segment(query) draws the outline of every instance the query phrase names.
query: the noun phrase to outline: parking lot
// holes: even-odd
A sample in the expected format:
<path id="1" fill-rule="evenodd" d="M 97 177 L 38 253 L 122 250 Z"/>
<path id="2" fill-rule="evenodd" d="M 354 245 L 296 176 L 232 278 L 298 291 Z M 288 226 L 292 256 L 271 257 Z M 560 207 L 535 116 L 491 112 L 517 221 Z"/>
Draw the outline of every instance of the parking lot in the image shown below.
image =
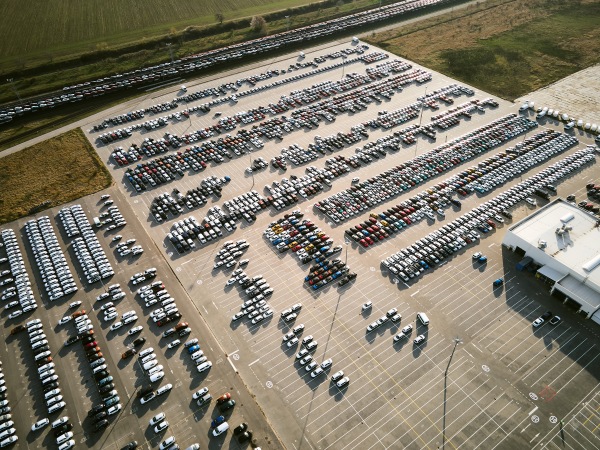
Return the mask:
<path id="1" fill-rule="evenodd" d="M 356 155 L 355 148 L 411 126 L 432 123 L 432 117 L 463 103 L 490 98 L 482 92 L 452 97 L 454 105 L 437 100 L 440 109 L 421 108 L 415 116 L 388 129 L 372 129 L 357 142 L 283 171 L 272 166 L 250 174 L 246 169 L 259 155 L 268 162 L 294 143 L 305 150 L 317 134 L 323 137 L 349 132 L 354 126 L 403 108 L 456 82 L 435 72 L 427 83 L 408 83 L 380 103 L 369 103 L 360 111 L 338 113 L 334 121 L 322 121 L 311 130 L 294 128 L 279 139 L 263 138 L 264 147 L 219 164 L 210 162 L 203 172 L 184 171 L 187 175 L 137 194 L 123 174 L 138 163 L 119 168 L 110 156 L 114 148 L 169 134 L 180 136 L 209 127 L 222 118 L 276 102 L 293 90 L 365 74 L 367 67 L 397 59 L 393 55 L 372 64 L 358 61 L 265 89 L 262 93 L 219 104 L 208 113 L 198 112 L 152 131 L 135 131 L 125 141 L 98 145 L 96 131 L 88 134 L 117 181 L 109 192 L 128 223 L 123 229 L 96 233 L 116 273 L 108 284 L 120 283 L 127 296 L 117 304 L 118 312 L 137 310 L 147 347 L 153 346 L 166 375 L 161 384 L 174 384 L 168 396 L 141 406 L 134 394 L 148 383 L 135 357 L 121 361 L 121 354 L 137 335 L 128 337 L 125 328 L 109 332 L 110 322 L 102 322 L 95 298 L 105 287 L 87 287 L 58 220 L 52 222 L 81 290 L 75 296 L 90 315 L 124 408 L 104 433 L 94 434 L 86 412 L 100 399 L 81 347 L 61 347 L 72 324 L 56 327 L 69 301 L 48 302 L 42 289 L 34 290 L 44 305 L 30 317 L 41 317 L 57 366 L 66 391 L 67 415 L 75 419 L 76 442 L 95 448 L 123 448 L 131 439 L 152 449 L 172 433 L 182 449 L 198 441 L 201 446 L 243 448 L 228 431 L 225 439 L 210 437 L 210 420 L 218 415 L 215 405 L 199 409 L 191 399 L 192 393 L 207 385 L 214 398 L 228 391 L 239 402 L 228 422 L 234 427 L 247 420 L 260 448 L 292 448 L 330 449 L 375 448 L 598 448 L 598 329 L 548 295 L 549 288 L 530 273 L 515 270 L 519 258 L 501 247 L 504 229 L 533 210 L 522 202 L 512 209 L 513 219 L 408 283 L 389 275 L 380 261 L 520 181 L 518 177 L 489 192 L 461 197 L 461 208 L 447 208 L 445 217 L 416 223 L 367 248 L 345 239 L 346 228 L 422 191 L 543 130 L 563 131 L 560 123 L 544 118 L 538 128 L 514 137 L 339 224 L 325 218 L 312 204 L 350 187 L 353 176 L 365 180 L 517 111 L 519 107 L 497 98 L 498 107 L 484 107 L 437 134 L 436 140 L 423 136 L 331 180 L 331 187 L 280 210 L 270 207 L 257 211 L 255 221 L 238 220 L 236 230 L 180 254 L 166 237 L 176 221 L 192 216 L 201 221 L 211 208 L 253 189 L 266 198 L 265 186 L 292 176 L 302 177 L 308 165 L 323 169 L 329 157 Z M 293 252 L 279 253 L 263 234 L 270 223 L 297 209 L 343 249 L 335 255 L 358 277 L 340 288 L 335 281 L 315 291 L 303 281 L 312 263 L 303 266 Z M 184 348 L 166 349 L 172 338 L 159 337 L 164 328 L 157 328 L 129 280 L 133 274 L 154 266 L 187 323 L 214 367 L 205 375 L 199 374 Z M 0 353 L 3 363 L 23 374 L 19 396 L 9 395 L 21 444 L 45 449 L 49 438 L 27 433 L 34 421 L 44 415 L 40 383 L 32 377 L 34 362 L 24 334 L 8 338 Z M 274 292 L 267 300 L 275 314 L 254 325 L 248 319 L 230 320 L 248 298 L 238 283 L 225 286 L 234 268 L 213 267 L 226 241 L 244 239 L 251 245 L 240 258 L 250 259 L 244 271 L 250 278 L 261 274 Z M 209 196 L 206 204 L 158 223 L 149 213 L 153 198 L 176 188 L 183 193 L 199 186 L 202 179 L 211 176 L 232 178 L 222 189 L 222 197 Z M 295 357 L 302 345 L 288 347 L 282 337 L 298 324 L 305 324 L 301 338 L 312 335 L 318 346 L 312 354 L 315 361 L 334 360 L 326 372 L 313 379 Z M 592 162 L 557 182 L 558 195 L 585 198 L 585 183 L 598 179 L 598 166 Z M 284 61 L 243 75 L 247 76 L 324 56 L 321 68 L 353 57 L 324 57 L 354 46 L 345 43 Z M 117 234 L 136 239 L 145 251 L 139 258 L 119 256 L 111 239 Z M 594 141 L 577 130 L 579 145 L 528 169 L 521 178 L 528 177 Z M 559 325 L 532 328 L 531 321 L 549 309 L 564 319 Z M 366 326 L 395 307 L 403 318 L 367 333 Z M 171 425 L 166 434 L 155 435 L 147 421 L 161 410 Z M 80 202 L 90 220 L 104 210 L 96 195 Z M 200 81 L 187 85 L 187 93 L 236 81 L 240 73 L 206 86 Z M 289 324 L 280 318 L 281 311 L 301 302 L 297 319 Z M 32 259 L 20 221 L 10 227 L 18 233 L 25 259 Z M 341 390 L 329 378 L 341 369 L 351 381 Z M 394 342 L 393 338 L 409 323 L 414 328 L 408 339 Z M 212 140 L 258 125 L 239 123 Z M 145 100 L 155 105 L 181 94 L 172 90 L 162 97 Z M 415 320 L 417 312 L 426 312 L 432 323 L 426 328 Z M 476 251 L 486 254 L 489 262 L 481 266 L 470 257 Z M 502 276 L 506 282 L 502 290 L 492 290 L 492 281 Z M 143 163 L 190 147 L 186 146 L 138 162 Z M 29 267 L 32 283 L 41 283 L 37 271 Z M 314 68 L 295 68 L 290 74 L 306 74 Z M 416 346 L 411 340 L 423 333 L 426 341 Z M 381 81 L 364 81 L 363 91 Z M 5 333 L 20 320 L 12 320 L 4 327 Z M 366 301 L 372 301 L 371 309 L 360 309 Z M 524 113 L 535 122 L 534 112 Z M 388 72 L 381 80 L 396 76 Z"/>

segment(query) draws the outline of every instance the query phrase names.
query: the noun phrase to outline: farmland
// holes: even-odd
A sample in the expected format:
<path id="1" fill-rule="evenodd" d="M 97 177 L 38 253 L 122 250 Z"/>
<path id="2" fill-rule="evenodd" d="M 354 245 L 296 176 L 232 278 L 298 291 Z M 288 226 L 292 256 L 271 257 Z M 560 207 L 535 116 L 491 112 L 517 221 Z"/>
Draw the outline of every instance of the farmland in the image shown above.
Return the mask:
<path id="1" fill-rule="evenodd" d="M 112 183 L 112 177 L 80 129 L 76 129 L 2 158 L 0 160 L 0 223 L 5 223 L 29 214 L 31 209 L 45 202 L 49 202 L 48 207 L 62 204 L 106 188 Z"/>
<path id="2" fill-rule="evenodd" d="M 512 100 L 528 92 L 533 91 L 580 70 L 600 62 L 600 2 L 571 0 L 559 4 L 540 0 L 496 1 L 492 0 L 464 10 L 446 14 L 409 26 L 386 31 L 370 37 L 369 41 L 401 56 L 501 97 Z"/>
<path id="3" fill-rule="evenodd" d="M 217 23 L 215 14 L 220 12 L 228 20 L 284 9 L 309 3 L 309 0 L 244 0 L 223 2 L 182 0 L 130 0 L 126 2 L 115 0 L 91 0 L 83 2 L 76 0 L 50 0 L 46 2 L 22 2 L 12 1 L 2 2 L 0 9 L 2 16 L 11 20 L 5 20 L 0 31 L 0 61 L 4 64 L 10 61 L 26 63 L 27 59 L 41 54 L 50 58 L 72 53 L 79 53 L 105 47 L 110 47 L 159 35 L 169 34 L 189 26 L 199 26 Z"/>

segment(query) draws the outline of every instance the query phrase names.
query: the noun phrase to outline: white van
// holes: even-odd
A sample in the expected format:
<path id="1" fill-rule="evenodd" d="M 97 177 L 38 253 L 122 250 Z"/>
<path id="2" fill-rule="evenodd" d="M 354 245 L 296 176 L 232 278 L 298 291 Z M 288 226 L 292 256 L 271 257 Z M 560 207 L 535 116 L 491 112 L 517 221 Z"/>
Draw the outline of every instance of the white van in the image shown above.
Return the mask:
<path id="1" fill-rule="evenodd" d="M 417 319 L 419 320 L 422 325 L 427 326 L 429 325 L 429 320 L 428 316 L 424 313 L 423 312 L 419 312 L 417 315 Z"/>
<path id="2" fill-rule="evenodd" d="M 224 422 L 221 424 L 213 430 L 213 436 L 216 437 L 222 434 L 228 430 L 229 428 L 229 424 L 226 422 Z"/>

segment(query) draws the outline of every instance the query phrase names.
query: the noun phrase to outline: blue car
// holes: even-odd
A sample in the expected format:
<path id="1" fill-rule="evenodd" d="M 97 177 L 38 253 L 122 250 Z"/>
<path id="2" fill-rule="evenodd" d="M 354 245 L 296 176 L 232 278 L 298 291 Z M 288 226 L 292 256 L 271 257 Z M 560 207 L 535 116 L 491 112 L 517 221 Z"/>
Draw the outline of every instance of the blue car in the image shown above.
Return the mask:
<path id="1" fill-rule="evenodd" d="M 188 347 L 188 350 L 189 354 L 192 354 L 199 350 L 200 350 L 200 346 L 196 344 L 190 347 Z"/>
<path id="2" fill-rule="evenodd" d="M 225 422 L 225 417 L 222 415 L 220 415 L 211 422 L 211 427 L 214 428 L 218 427 L 221 424 Z"/>
<path id="3" fill-rule="evenodd" d="M 478 261 L 481 263 L 483 263 L 487 262 L 487 257 L 483 255 L 480 257 L 479 257 Z"/>
<path id="4" fill-rule="evenodd" d="M 498 278 L 500 279 L 496 279 L 493 283 L 493 286 L 496 287 L 498 287 L 502 285 L 503 284 L 503 280 L 502 278 Z"/>

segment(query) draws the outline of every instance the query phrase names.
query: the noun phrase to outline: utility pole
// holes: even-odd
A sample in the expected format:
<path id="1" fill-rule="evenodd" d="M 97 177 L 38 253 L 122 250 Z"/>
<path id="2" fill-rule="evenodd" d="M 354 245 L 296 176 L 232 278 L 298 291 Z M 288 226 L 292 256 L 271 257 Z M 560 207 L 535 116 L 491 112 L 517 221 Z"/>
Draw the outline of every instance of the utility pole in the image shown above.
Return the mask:
<path id="1" fill-rule="evenodd" d="M 291 30 L 290 29 L 290 15 L 286 15 L 285 17 L 287 21 L 287 31 Z"/>
<path id="2" fill-rule="evenodd" d="M 445 448 L 446 434 L 446 409 L 447 387 L 447 379 L 448 373 L 453 356 L 455 352 L 456 348 L 462 341 L 460 338 L 456 337 L 454 340 L 454 345 L 449 359 L 448 364 L 444 373 L 444 390 L 443 411 L 443 415 L 442 438 L 442 450 L 446 449 Z"/>
<path id="3" fill-rule="evenodd" d="M 23 106 L 23 103 L 21 98 L 14 84 L 13 79 L 14 78 L 9 78 L 11 79 L 7 79 L 7 80 L 11 85 L 13 91 L 17 97 L 21 106 Z"/>

